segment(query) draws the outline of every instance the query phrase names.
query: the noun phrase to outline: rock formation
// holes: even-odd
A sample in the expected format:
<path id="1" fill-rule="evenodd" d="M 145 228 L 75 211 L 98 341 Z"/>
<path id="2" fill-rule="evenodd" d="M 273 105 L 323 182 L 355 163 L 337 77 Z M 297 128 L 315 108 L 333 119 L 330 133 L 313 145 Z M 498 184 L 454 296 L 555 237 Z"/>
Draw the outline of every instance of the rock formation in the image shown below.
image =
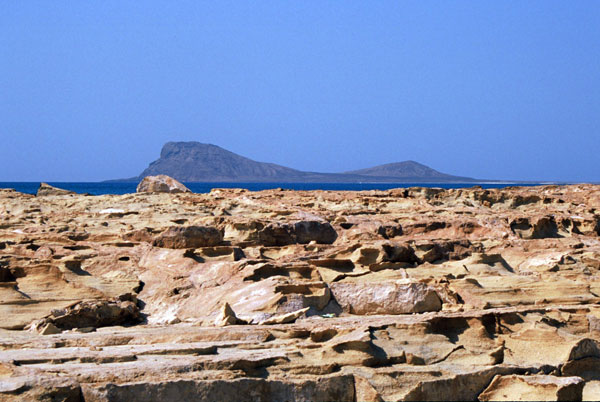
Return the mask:
<path id="1" fill-rule="evenodd" d="M 138 185 L 136 190 L 139 194 L 141 192 L 158 193 L 180 193 L 191 192 L 188 188 L 178 181 L 168 176 L 164 175 L 159 175 L 155 176 L 148 176 L 144 177 Z"/>
<path id="2" fill-rule="evenodd" d="M 43 196 L 68 195 L 73 194 L 77 194 L 74 192 L 58 188 L 50 185 L 46 183 L 42 182 L 39 187 L 37 191 L 37 195 L 38 197 Z"/>
<path id="3" fill-rule="evenodd" d="M 557 186 L 486 189 L 476 188 L 450 190 L 418 188 L 357 192 L 217 189 L 208 194 L 146 192 L 126 195 L 38 197 L 0 189 L 0 400 L 127 401 L 172 400 L 227 401 L 337 401 L 510 400 L 521 398 L 553 400 L 595 400 L 600 391 L 600 185 Z"/>

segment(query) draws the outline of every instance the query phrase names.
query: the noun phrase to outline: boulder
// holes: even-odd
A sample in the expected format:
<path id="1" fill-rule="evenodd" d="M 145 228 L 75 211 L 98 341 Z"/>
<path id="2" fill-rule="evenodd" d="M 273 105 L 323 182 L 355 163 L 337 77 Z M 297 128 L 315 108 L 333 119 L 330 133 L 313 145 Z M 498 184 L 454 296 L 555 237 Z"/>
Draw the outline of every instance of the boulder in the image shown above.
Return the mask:
<path id="1" fill-rule="evenodd" d="M 265 246 L 283 246 L 296 243 L 295 229 L 293 225 L 288 223 L 280 223 L 276 222 L 274 223 L 270 223 L 263 228 L 258 234 L 259 239 L 259 243 Z"/>
<path id="2" fill-rule="evenodd" d="M 43 196 L 49 196 L 66 195 L 77 194 L 74 192 L 58 188 L 50 185 L 46 183 L 42 182 L 39 187 L 36 194 L 38 197 Z"/>
<path id="3" fill-rule="evenodd" d="M 169 228 L 154 238 L 153 245 L 157 247 L 177 249 L 208 247 L 215 246 L 222 242 L 223 238 L 221 232 L 217 229 L 213 227 L 203 226 L 175 226 Z"/>
<path id="4" fill-rule="evenodd" d="M 381 282 L 366 283 L 362 282 L 336 282 L 330 284 L 332 295 L 345 312 L 360 315 L 385 314 L 400 314 L 421 313 L 431 311 L 440 311 L 442 307 L 442 302 L 435 289 L 425 284 L 416 282 L 404 284 Z"/>
<path id="5" fill-rule="evenodd" d="M 138 184 L 136 192 L 140 193 L 190 193 L 191 191 L 184 185 L 178 181 L 166 175 L 158 175 L 154 176 L 148 176 L 144 177 L 142 181 Z"/>

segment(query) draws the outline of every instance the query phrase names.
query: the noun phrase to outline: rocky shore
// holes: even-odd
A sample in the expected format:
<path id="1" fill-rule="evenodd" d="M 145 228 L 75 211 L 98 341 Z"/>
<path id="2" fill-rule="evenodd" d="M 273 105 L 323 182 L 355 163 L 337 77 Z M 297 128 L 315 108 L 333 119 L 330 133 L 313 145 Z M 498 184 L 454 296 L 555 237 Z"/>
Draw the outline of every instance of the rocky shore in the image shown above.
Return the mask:
<path id="1" fill-rule="evenodd" d="M 177 193 L 142 192 L 120 196 L 86 196 L 44 188 L 39 197 L 0 189 L 0 400 L 105 401 L 400 401 L 433 400 L 597 400 L 600 393 L 600 185 L 521 187 L 491 190 L 414 188 L 385 191 L 350 192 L 218 189 L 208 194 L 193 194 L 170 182 L 160 185 Z M 161 186 L 145 186 L 145 192 Z"/>

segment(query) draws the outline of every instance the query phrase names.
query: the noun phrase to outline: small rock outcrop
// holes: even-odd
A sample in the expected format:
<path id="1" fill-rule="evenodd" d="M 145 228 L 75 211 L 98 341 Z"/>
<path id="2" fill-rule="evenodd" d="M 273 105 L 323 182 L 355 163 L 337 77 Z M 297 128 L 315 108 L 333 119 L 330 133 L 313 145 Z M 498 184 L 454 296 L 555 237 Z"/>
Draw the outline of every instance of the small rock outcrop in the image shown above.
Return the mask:
<path id="1" fill-rule="evenodd" d="M 39 187 L 36 194 L 38 197 L 47 196 L 57 196 L 75 194 L 77 193 L 71 191 L 58 188 L 50 185 L 46 183 L 42 182 Z"/>
<path id="2" fill-rule="evenodd" d="M 238 318 L 233 310 L 229 304 L 230 303 L 224 303 L 221 310 L 218 315 L 214 322 L 214 326 L 221 327 L 231 325 L 238 325 L 247 324 L 247 322 Z"/>
<path id="3" fill-rule="evenodd" d="M 144 177 L 137 187 L 136 191 L 139 193 L 187 193 L 192 192 L 187 187 L 180 182 L 166 175 L 157 175 L 155 176 L 148 176 Z"/>

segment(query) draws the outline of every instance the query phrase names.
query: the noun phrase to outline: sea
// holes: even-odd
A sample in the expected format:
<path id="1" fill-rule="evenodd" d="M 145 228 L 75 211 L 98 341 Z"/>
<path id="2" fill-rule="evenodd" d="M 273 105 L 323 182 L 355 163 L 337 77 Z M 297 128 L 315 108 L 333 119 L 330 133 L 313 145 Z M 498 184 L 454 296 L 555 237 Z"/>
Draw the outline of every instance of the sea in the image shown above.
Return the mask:
<path id="1" fill-rule="evenodd" d="M 216 188 L 241 188 L 253 191 L 258 191 L 277 188 L 293 190 L 323 190 L 346 191 L 385 190 L 397 188 L 422 187 L 431 187 L 448 189 L 465 188 L 479 186 L 485 189 L 494 188 L 502 188 L 510 186 L 531 186 L 549 183 L 509 183 L 505 182 L 467 183 L 350 183 L 239 183 L 223 182 L 201 183 L 196 182 L 192 183 L 184 183 L 193 193 L 207 193 Z M 137 183 L 107 182 L 47 182 L 52 186 L 82 194 L 99 195 L 111 194 L 118 195 L 136 192 Z M 41 182 L 0 182 L 0 188 L 14 189 L 22 193 L 35 194 Z"/>

